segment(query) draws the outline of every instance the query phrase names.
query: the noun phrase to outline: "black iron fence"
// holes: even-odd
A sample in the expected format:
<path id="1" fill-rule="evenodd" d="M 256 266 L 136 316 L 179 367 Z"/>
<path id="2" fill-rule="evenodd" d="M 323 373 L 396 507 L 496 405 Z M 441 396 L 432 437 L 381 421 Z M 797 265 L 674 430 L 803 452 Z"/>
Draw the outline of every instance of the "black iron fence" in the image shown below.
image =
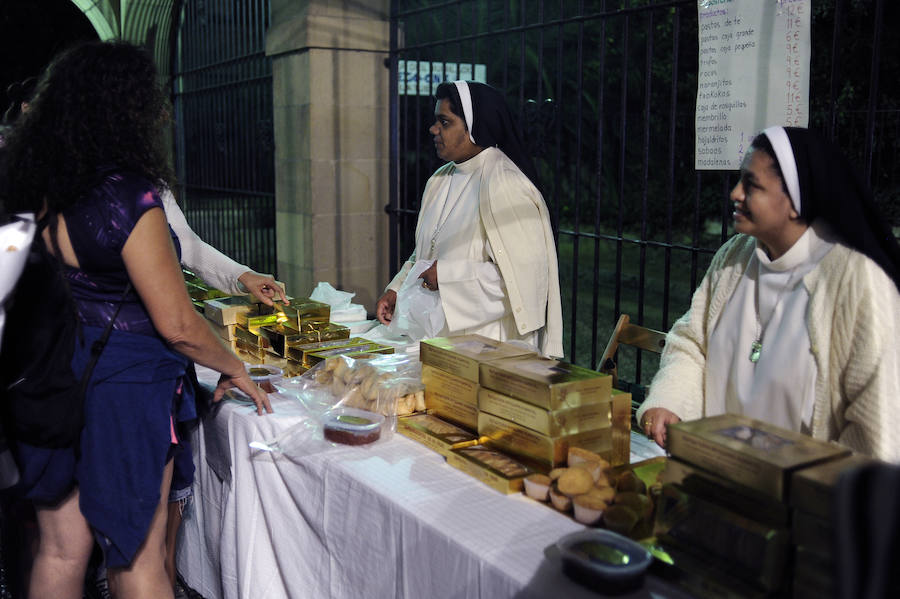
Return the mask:
<path id="1" fill-rule="evenodd" d="M 620 312 L 647 326 L 665 331 L 686 309 L 715 249 L 730 235 L 729 191 L 736 180 L 733 172 L 694 170 L 694 120 L 698 59 L 697 0 L 595 0 L 482 2 L 470 0 L 397 0 L 392 3 L 391 54 L 391 196 L 389 205 L 392 267 L 396 269 L 411 254 L 420 197 L 425 181 L 438 165 L 427 129 L 433 120 L 433 89 L 438 80 L 458 78 L 482 80 L 502 90 L 518 116 L 540 173 L 544 196 L 555 219 L 566 331 L 565 346 L 568 360 L 595 368 Z M 872 182 L 878 201 L 897 227 L 900 223 L 900 91 L 900 46 L 886 23 L 897 25 L 900 3 L 842 0 L 813 1 L 810 124 L 840 142 Z M 657 368 L 655 355 L 620 356 L 620 377 L 646 384 Z"/>
<path id="2" fill-rule="evenodd" d="M 178 42 L 174 70 L 174 100 L 176 115 L 176 148 L 177 196 L 190 225 L 204 240 L 238 261 L 262 272 L 276 273 L 275 247 L 274 140 L 272 117 L 272 85 L 271 60 L 265 56 L 265 36 L 269 23 L 269 0 L 200 0 L 184 3 L 178 26 Z"/>

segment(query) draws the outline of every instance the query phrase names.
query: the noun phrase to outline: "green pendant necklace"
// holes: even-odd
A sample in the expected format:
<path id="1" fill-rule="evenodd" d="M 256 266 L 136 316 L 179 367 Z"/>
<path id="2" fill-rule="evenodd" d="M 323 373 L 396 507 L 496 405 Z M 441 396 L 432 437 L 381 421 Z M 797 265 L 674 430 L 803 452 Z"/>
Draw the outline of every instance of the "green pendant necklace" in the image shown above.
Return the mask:
<path id="1" fill-rule="evenodd" d="M 755 290 L 756 335 L 754 340 L 751 344 L 749 358 L 750 361 L 755 364 L 760 360 L 763 347 L 763 336 L 769 322 L 776 312 L 784 295 L 784 292 L 791 287 L 794 280 L 794 275 L 797 267 L 791 268 L 791 273 L 786 284 L 780 289 L 771 312 L 766 320 L 766 325 L 763 327 L 760 314 L 759 291 L 761 280 L 760 266 L 758 262 L 757 267 L 758 272 Z"/>

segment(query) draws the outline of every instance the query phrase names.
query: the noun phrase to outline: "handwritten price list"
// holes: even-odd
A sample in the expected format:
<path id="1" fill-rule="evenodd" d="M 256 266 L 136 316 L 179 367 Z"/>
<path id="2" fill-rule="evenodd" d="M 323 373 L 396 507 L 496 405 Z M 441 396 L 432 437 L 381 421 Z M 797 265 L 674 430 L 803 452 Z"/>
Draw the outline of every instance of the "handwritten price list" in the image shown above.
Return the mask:
<path id="1" fill-rule="evenodd" d="M 806 126 L 808 118 L 809 41 L 809 0 L 698 0 L 699 32 L 699 72 L 695 123 L 696 143 L 695 167 L 699 170 L 724 170 L 737 169 L 754 135 L 770 124 Z"/>

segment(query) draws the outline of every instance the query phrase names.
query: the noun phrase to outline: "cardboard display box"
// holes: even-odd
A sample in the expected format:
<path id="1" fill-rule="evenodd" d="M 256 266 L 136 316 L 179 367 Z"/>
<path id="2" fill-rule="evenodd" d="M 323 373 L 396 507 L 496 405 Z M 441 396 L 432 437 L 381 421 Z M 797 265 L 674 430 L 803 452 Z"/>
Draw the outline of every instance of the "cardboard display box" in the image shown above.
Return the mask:
<path id="1" fill-rule="evenodd" d="M 671 425 L 668 430 L 667 449 L 672 456 L 716 473 L 723 477 L 756 490 L 779 501 L 787 500 L 791 474 L 798 469 L 847 456 L 851 451 L 839 445 L 820 441 L 803 434 L 783 429 L 764 422 L 736 415 L 722 415 Z"/>
<path id="2" fill-rule="evenodd" d="M 476 334 L 446 337 L 423 340 L 420 345 L 420 359 L 422 363 L 475 383 L 479 383 L 479 366 L 484 362 L 513 356 L 534 355 L 532 351 L 513 345 L 501 342 Z"/>
<path id="3" fill-rule="evenodd" d="M 232 296 L 230 297 L 220 298 L 208 300 L 204 302 L 204 313 L 206 318 L 215 323 L 221 326 L 238 324 L 237 315 L 241 313 L 245 313 L 254 309 L 255 305 L 247 296 Z"/>
<path id="4" fill-rule="evenodd" d="M 474 431 L 478 425 L 478 412 L 477 405 L 458 399 L 452 395 L 440 392 L 425 386 L 425 401 L 426 409 L 447 420 Z"/>
<path id="5" fill-rule="evenodd" d="M 433 414 L 417 414 L 398 418 L 397 432 L 420 443 L 446 457 L 450 452 L 451 446 L 457 443 L 476 440 L 475 435 L 439 418 Z"/>
<path id="6" fill-rule="evenodd" d="M 447 463 L 486 484 L 492 488 L 504 494 L 511 494 L 521 492 L 523 485 L 523 479 L 532 472 L 527 466 L 502 453 L 476 444 L 475 446 L 450 451 L 447 456 Z"/>
<path id="7" fill-rule="evenodd" d="M 491 438 L 486 445 L 499 450 L 535 461 L 548 469 L 566 464 L 569 447 L 579 447 L 598 454 L 615 466 L 627 463 L 630 457 L 628 453 L 620 454 L 614 453 L 613 435 L 624 433 L 611 426 L 569 435 L 553 437 L 541 434 L 512 422 L 481 411 L 478 415 L 478 435 Z M 629 431 L 624 431 L 625 437 L 630 435 Z"/>
<path id="8" fill-rule="evenodd" d="M 426 389 L 445 397 L 450 397 L 459 402 L 477 408 L 480 385 L 476 382 L 454 375 L 427 364 L 422 364 L 422 381 Z"/>
<path id="9" fill-rule="evenodd" d="M 857 454 L 852 454 L 847 457 L 826 462 L 798 470 L 791 475 L 789 500 L 791 506 L 797 509 L 806 511 L 821 518 L 830 518 L 832 514 L 832 509 L 835 487 L 840 476 L 844 472 L 853 468 L 876 462 L 873 458 Z"/>
<path id="10" fill-rule="evenodd" d="M 559 360 L 544 358 L 534 355 L 494 360 L 480 364 L 480 382 L 482 386 L 533 404 L 548 410 L 554 410 L 580 406 L 586 403 L 609 398 L 611 394 L 611 376 Z"/>
<path id="11" fill-rule="evenodd" d="M 608 400 L 600 400 L 575 407 L 556 410 L 548 410 L 527 402 L 513 398 L 496 391 L 482 387 L 478 392 L 478 409 L 511 421 L 545 435 L 556 436 L 577 433 L 583 431 L 612 426 L 613 422 L 613 404 L 626 402 L 630 409 L 630 394 L 619 392 Z"/>

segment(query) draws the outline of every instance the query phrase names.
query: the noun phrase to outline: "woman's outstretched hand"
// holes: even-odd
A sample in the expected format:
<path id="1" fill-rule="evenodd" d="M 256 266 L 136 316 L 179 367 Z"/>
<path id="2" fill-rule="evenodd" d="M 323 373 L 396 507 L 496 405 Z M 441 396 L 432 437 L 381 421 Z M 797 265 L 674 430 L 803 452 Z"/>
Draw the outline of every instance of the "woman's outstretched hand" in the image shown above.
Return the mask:
<path id="1" fill-rule="evenodd" d="M 391 322 L 396 303 L 397 295 L 396 291 L 392 290 L 387 290 L 377 302 L 376 307 L 376 317 L 381 323 L 387 325 Z"/>
<path id="2" fill-rule="evenodd" d="M 235 388 L 239 389 L 249 396 L 257 408 L 257 413 L 260 415 L 273 412 L 268 396 L 256 383 L 251 380 L 248 373 L 242 369 L 242 373 L 235 376 L 222 374 L 219 380 L 213 396 L 213 401 L 217 402 L 221 400 L 227 390 L 231 388 Z"/>

